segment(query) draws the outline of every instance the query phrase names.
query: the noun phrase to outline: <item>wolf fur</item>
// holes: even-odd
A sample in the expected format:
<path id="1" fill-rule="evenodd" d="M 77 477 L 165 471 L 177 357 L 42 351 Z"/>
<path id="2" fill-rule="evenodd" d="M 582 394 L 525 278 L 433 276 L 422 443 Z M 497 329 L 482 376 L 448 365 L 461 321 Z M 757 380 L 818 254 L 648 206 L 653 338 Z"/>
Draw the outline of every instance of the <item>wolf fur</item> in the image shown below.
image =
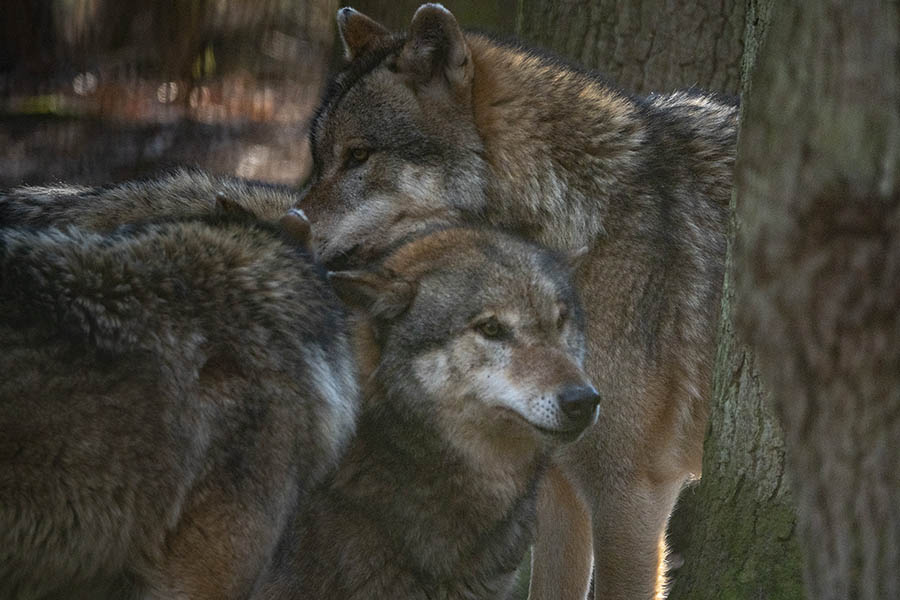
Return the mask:
<path id="1" fill-rule="evenodd" d="M 180 169 L 160 177 L 96 187 L 65 184 L 42 186 L 23 186 L 0 193 L 0 226 L 57 227 L 75 226 L 82 229 L 98 232 L 109 232 L 125 224 L 131 224 L 150 219 L 204 216 L 226 212 L 246 212 L 262 220 L 276 221 L 296 205 L 300 197 L 289 189 L 281 186 L 207 174 L 201 171 Z"/>
<path id="2" fill-rule="evenodd" d="M 532 590 L 533 598 L 583 598 L 587 589 L 593 541 L 595 592 L 598 599 L 660 598 L 665 594 L 665 524 L 683 484 L 700 471 L 725 249 L 725 230 L 735 148 L 737 109 L 732 101 L 695 90 L 639 97 L 622 92 L 595 75 L 533 50 L 461 31 L 454 17 L 440 5 L 424 5 L 416 12 L 407 35 L 394 35 L 352 8 L 338 11 L 339 25 L 349 63 L 333 80 L 310 130 L 315 172 L 301 205 L 311 219 L 321 257 L 332 266 L 370 262 L 399 241 L 437 224 L 474 223 L 512 231 L 560 251 L 587 251 L 575 279 L 585 300 L 588 354 L 586 369 L 603 397 L 602 422 L 554 458 L 563 471 L 542 488 L 540 536 L 534 550 Z"/>
<path id="3" fill-rule="evenodd" d="M 338 295 L 364 312 L 356 337 L 365 398 L 357 432 L 335 475 L 315 490 L 308 506 L 275 557 L 272 574 L 260 597 L 356 600 L 387 599 L 507 599 L 517 569 L 532 542 L 537 488 L 551 450 L 576 437 L 595 419 L 597 396 L 581 367 L 584 352 L 583 317 L 564 260 L 531 244 L 490 231 L 450 229 L 430 233 L 395 250 L 379 267 L 331 275 Z M 573 395 L 578 397 L 578 411 L 566 406 Z"/>
<path id="4" fill-rule="evenodd" d="M 148 221 L 100 233 L 74 227 L 34 227 L 40 223 L 75 223 L 97 229 L 115 227 L 107 209 L 123 218 L 150 216 L 144 206 L 158 190 L 174 203 L 189 200 L 174 188 L 133 186 L 91 195 L 97 207 L 82 206 L 83 193 L 44 191 L 42 202 L 5 202 L 30 226 L 0 228 L 0 568 L 0 598 L 246 598 L 257 591 L 284 532 L 313 487 L 333 470 L 354 428 L 358 406 L 356 372 L 343 313 L 319 266 L 292 231 L 251 218 L 243 211 L 209 211 L 208 215 Z M 243 187 L 228 191 L 242 201 L 256 201 Z"/>

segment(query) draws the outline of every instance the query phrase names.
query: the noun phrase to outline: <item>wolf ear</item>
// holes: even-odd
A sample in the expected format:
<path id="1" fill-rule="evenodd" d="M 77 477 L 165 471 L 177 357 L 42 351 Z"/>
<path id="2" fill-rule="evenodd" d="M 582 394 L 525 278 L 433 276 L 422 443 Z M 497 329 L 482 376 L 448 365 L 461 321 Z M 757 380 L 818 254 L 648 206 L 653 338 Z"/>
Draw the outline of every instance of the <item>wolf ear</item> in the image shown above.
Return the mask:
<path id="1" fill-rule="evenodd" d="M 398 277 L 395 273 L 380 271 L 376 272 L 366 271 L 342 271 L 328 273 L 329 280 L 338 297 L 347 305 L 361 309 L 376 319 L 385 320 L 397 317 L 407 309 L 416 294 L 416 284 Z"/>
<path id="2" fill-rule="evenodd" d="M 565 253 L 564 258 L 566 263 L 572 272 L 573 273 L 577 272 L 581 266 L 585 263 L 590 250 L 589 246 L 584 246 L 578 249 L 569 251 Z"/>
<path id="3" fill-rule="evenodd" d="M 471 55 L 463 34 L 455 17 L 440 4 L 424 4 L 415 12 L 410 26 L 408 38 L 398 58 L 397 67 L 399 71 L 410 74 L 417 83 L 426 84 L 442 77 L 456 94 L 461 95 L 470 85 L 474 72 Z"/>
<path id="4" fill-rule="evenodd" d="M 349 60 L 355 59 L 358 55 L 381 39 L 390 35 L 389 30 L 367 16 L 349 7 L 344 7 L 337 12 L 337 20 L 341 39 L 344 47 L 345 57 Z"/>
<path id="5" fill-rule="evenodd" d="M 312 251 L 311 232 L 311 226 L 307 216 L 303 211 L 297 208 L 292 208 L 284 215 L 278 221 L 284 239 L 290 244 L 301 247 L 308 251 Z"/>
<path id="6" fill-rule="evenodd" d="M 230 216 L 238 218 L 255 219 L 255 215 L 249 210 L 233 200 L 223 191 L 218 191 L 214 200 L 214 208 L 217 214 Z"/>

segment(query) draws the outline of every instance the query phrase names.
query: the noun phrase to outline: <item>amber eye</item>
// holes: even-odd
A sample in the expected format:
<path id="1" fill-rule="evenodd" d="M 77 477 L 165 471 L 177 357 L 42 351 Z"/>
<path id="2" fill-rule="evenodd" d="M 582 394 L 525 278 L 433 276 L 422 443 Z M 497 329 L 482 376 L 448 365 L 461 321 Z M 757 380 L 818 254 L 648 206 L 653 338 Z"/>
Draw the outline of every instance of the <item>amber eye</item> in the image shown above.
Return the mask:
<path id="1" fill-rule="evenodd" d="M 490 317 L 477 325 L 477 330 L 485 337 L 489 339 L 497 339 L 503 336 L 505 332 L 503 327 L 495 317 Z"/>
<path id="2" fill-rule="evenodd" d="M 370 152 L 367 148 L 354 148 L 349 151 L 345 164 L 348 169 L 359 165 L 365 162 L 369 158 Z"/>

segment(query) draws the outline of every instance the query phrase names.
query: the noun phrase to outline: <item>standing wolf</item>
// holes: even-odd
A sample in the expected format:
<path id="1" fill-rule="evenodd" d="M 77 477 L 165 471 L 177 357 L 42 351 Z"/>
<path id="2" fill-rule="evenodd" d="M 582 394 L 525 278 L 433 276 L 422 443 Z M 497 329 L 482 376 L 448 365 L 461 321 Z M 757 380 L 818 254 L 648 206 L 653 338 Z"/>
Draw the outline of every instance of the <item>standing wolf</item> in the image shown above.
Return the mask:
<path id="1" fill-rule="evenodd" d="M 602 422 L 556 458 L 563 472 L 552 472 L 542 493 L 532 588 L 534 598 L 582 598 L 586 591 L 593 543 L 596 598 L 627 599 L 661 597 L 664 593 L 666 522 L 684 481 L 700 472 L 725 246 L 725 226 L 737 122 L 736 106 L 696 91 L 638 98 L 621 92 L 591 74 L 530 50 L 462 32 L 453 16 L 439 5 L 424 5 L 414 15 L 408 35 L 394 35 L 353 9 L 342 9 L 337 16 L 349 63 L 334 79 L 311 129 L 314 170 L 310 189 L 301 204 L 313 223 L 322 259 L 334 265 L 371 261 L 399 241 L 437 223 L 481 223 L 519 233 L 558 250 L 586 251 L 576 281 L 586 301 L 588 372 L 604 398 Z"/>
<path id="2" fill-rule="evenodd" d="M 355 368 L 339 302 L 306 249 L 303 223 L 297 215 L 287 215 L 279 226 L 255 220 L 240 210 L 206 210 L 215 203 L 201 190 L 190 212 L 210 212 L 204 216 L 171 216 L 98 233 L 74 227 L 0 227 L 0 519 L 0 598 L 246 598 L 254 591 L 297 507 L 335 466 L 355 426 L 358 402 Z M 43 207 L 58 206 L 60 222 L 72 198 L 43 196 Z M 28 194 L 23 190 L 3 207 L 23 207 Z M 109 206 L 95 196 L 98 217 Z M 132 187 L 135 205 L 148 198 Z M 130 216 L 151 217 L 148 207 Z"/>
<path id="3" fill-rule="evenodd" d="M 452 229 L 432 232 L 397 249 L 378 268 L 332 274 L 337 294 L 366 313 L 356 337 L 365 395 L 358 429 L 336 474 L 313 492 L 312 499 L 277 552 L 260 597 L 326 600 L 487 600 L 507 598 L 518 567 L 533 538 L 538 484 L 551 450 L 576 437 L 595 420 L 598 397 L 581 366 L 584 350 L 583 317 L 566 263 L 535 245 L 490 231 Z"/>
<path id="4" fill-rule="evenodd" d="M 365 397 L 359 426 L 335 472 L 331 472 L 353 424 L 354 395 L 341 316 L 305 250 L 307 232 L 291 213 L 274 226 L 250 215 L 273 209 L 256 205 L 242 186 L 182 172 L 171 178 L 99 189 L 21 188 L 0 201 L 6 222 L 21 226 L 0 228 L 0 365 L 8 375 L 0 389 L 0 596 L 22 598 L 275 598 L 363 600 L 396 598 L 505 599 L 534 534 L 537 488 L 552 450 L 574 439 L 596 420 L 598 397 L 583 370 L 584 316 L 564 260 L 532 244 L 488 230 L 440 229 L 403 244 L 375 269 L 331 273 L 333 288 L 360 311 L 355 338 Z M 290 198 L 275 195 L 274 206 L 290 204 Z"/>

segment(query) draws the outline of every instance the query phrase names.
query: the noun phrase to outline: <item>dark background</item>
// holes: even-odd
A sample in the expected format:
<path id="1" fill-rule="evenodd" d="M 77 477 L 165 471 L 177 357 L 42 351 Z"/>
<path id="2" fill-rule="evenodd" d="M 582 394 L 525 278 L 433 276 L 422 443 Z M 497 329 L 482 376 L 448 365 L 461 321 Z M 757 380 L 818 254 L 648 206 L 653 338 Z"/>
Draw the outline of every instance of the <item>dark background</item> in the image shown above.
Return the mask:
<path id="1" fill-rule="evenodd" d="M 247 2 L 216 0 L 4 0 L 0 13 L 0 187 L 58 181 L 99 184 L 149 175 L 177 165 L 197 166 L 214 172 L 292 184 L 301 183 L 310 170 L 305 131 L 329 71 L 341 58 L 335 23 L 338 0 L 263 0 Z M 452 8 L 461 22 L 499 33 L 511 33 L 515 27 L 516 1 L 457 2 Z M 405 28 L 419 1 L 361 2 L 354 6 L 394 28 Z"/>

